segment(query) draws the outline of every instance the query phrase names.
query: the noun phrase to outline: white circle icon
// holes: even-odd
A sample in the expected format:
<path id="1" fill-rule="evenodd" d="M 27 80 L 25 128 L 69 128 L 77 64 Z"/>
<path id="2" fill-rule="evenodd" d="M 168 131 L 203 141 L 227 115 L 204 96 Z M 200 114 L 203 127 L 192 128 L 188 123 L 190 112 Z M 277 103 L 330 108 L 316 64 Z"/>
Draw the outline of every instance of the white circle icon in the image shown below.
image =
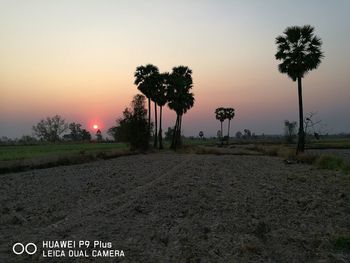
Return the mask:
<path id="1" fill-rule="evenodd" d="M 13 251 L 16 255 L 20 255 L 24 253 L 24 250 L 28 255 L 32 255 L 36 253 L 37 251 L 37 246 L 33 243 L 29 243 L 24 246 L 22 243 L 15 243 L 13 246 Z"/>
<path id="2" fill-rule="evenodd" d="M 28 243 L 25 247 L 25 252 L 26 250 L 27 254 L 31 255 L 35 254 L 37 250 L 37 246 L 33 243 Z M 34 249 L 30 252 L 28 249 L 29 246 L 32 246 L 33 248 Z"/>
<path id="3" fill-rule="evenodd" d="M 23 244 L 21 243 L 17 243 L 13 245 L 13 252 L 18 255 L 22 254 L 23 253 L 25 249 Z M 17 247 L 19 247 L 17 246 L 21 247 L 21 251 L 17 251 L 16 248 Z"/>

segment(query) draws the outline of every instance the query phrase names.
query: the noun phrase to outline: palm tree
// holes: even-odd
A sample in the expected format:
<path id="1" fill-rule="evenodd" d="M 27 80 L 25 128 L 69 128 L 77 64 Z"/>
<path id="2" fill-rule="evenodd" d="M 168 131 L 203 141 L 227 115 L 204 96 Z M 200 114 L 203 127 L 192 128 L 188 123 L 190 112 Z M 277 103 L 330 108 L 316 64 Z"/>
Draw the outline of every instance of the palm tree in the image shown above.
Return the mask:
<path id="1" fill-rule="evenodd" d="M 221 107 L 220 107 L 215 110 L 216 119 L 220 121 L 221 127 L 221 138 L 219 139 L 222 139 L 223 133 L 223 123 L 226 118 L 226 113 L 225 108 Z"/>
<path id="2" fill-rule="evenodd" d="M 151 129 L 151 100 L 153 96 L 154 98 L 154 93 L 156 82 L 155 84 L 156 79 L 154 76 L 160 73 L 157 67 L 151 64 L 147 64 L 146 66 L 141 66 L 137 67 L 135 72 L 134 75 L 135 79 L 134 84 L 137 85 L 138 90 L 139 90 L 145 95 L 148 100 L 148 117 L 149 129 Z"/>
<path id="3" fill-rule="evenodd" d="M 225 111 L 226 118 L 228 119 L 228 141 L 230 137 L 230 122 L 233 118 L 235 115 L 235 110 L 232 108 L 226 108 Z"/>
<path id="4" fill-rule="evenodd" d="M 159 143 L 159 149 L 163 149 L 162 132 L 162 110 L 163 106 L 167 103 L 167 91 L 168 83 L 169 73 L 161 73 L 160 75 L 159 73 L 159 78 L 157 88 L 157 95 L 155 98 L 155 100 L 157 104 L 160 108 L 159 119 L 159 137 L 158 135 Z"/>
<path id="5" fill-rule="evenodd" d="M 314 35 L 314 28 L 309 25 L 304 25 L 303 27 L 295 26 L 285 28 L 284 35 L 276 37 L 277 51 L 275 58 L 282 61 L 278 66 L 279 71 L 286 74 L 294 81 L 298 81 L 299 116 L 299 127 L 298 138 L 297 153 L 305 151 L 305 135 L 303 123 L 304 119 L 303 114 L 302 85 L 302 78 L 310 71 L 317 68 L 320 64 L 321 60 L 324 56 L 321 50 L 322 42 L 320 38 Z"/>
<path id="6" fill-rule="evenodd" d="M 194 94 L 189 91 L 192 89 L 193 82 L 192 79 L 192 70 L 185 66 L 179 66 L 173 68 L 172 73 L 168 77 L 168 89 L 167 96 L 168 104 L 169 108 L 175 111 L 177 116 L 173 134 L 171 148 L 175 149 L 181 142 L 181 133 L 182 117 L 194 104 Z"/>

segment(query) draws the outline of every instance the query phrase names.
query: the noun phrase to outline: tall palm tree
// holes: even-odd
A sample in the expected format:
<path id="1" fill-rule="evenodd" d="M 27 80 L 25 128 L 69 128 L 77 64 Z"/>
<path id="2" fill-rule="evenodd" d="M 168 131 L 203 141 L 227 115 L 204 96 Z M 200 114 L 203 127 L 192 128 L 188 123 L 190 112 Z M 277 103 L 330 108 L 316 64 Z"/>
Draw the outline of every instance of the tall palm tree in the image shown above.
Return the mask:
<path id="1" fill-rule="evenodd" d="M 220 121 L 221 127 L 221 138 L 219 139 L 222 139 L 223 135 L 223 123 L 226 118 L 226 113 L 225 108 L 221 107 L 220 107 L 215 110 L 215 115 L 216 119 Z"/>
<path id="2" fill-rule="evenodd" d="M 234 118 L 235 114 L 235 110 L 232 108 L 226 108 L 225 111 L 226 118 L 228 119 L 228 133 L 227 133 L 228 139 L 229 141 L 230 135 L 230 121 Z"/>
<path id="3" fill-rule="evenodd" d="M 275 41 L 277 45 L 277 53 L 275 54 L 275 58 L 282 61 L 278 66 L 279 71 L 286 74 L 294 81 L 298 81 L 299 118 L 299 127 L 298 138 L 297 153 L 305 151 L 305 134 L 303 122 L 304 121 L 303 112 L 302 87 L 302 78 L 310 71 L 317 68 L 320 64 L 321 60 L 324 56 L 321 50 L 322 42 L 320 38 L 314 35 L 314 28 L 308 24 L 301 27 L 297 26 L 287 27 L 282 36 L 278 36 Z"/>
<path id="4" fill-rule="evenodd" d="M 151 100 L 153 96 L 154 98 L 154 91 L 156 83 L 155 82 L 156 78 L 154 76 L 160 73 L 157 67 L 151 64 L 147 64 L 146 66 L 141 66 L 137 67 L 135 72 L 134 75 L 135 79 L 134 83 L 141 92 L 145 95 L 148 100 L 148 121 L 150 129 L 151 129 Z"/>
<path id="5" fill-rule="evenodd" d="M 162 126 L 162 111 L 163 107 L 167 102 L 167 95 L 168 83 L 169 73 L 162 73 L 158 76 L 159 78 L 157 88 L 157 95 L 155 99 L 156 102 L 160 109 L 159 116 L 159 133 L 158 137 L 159 141 L 159 149 L 163 149 Z"/>
<path id="6" fill-rule="evenodd" d="M 168 104 L 169 108 L 175 111 L 177 116 L 176 121 L 174 128 L 173 137 L 171 147 L 176 150 L 176 148 L 181 142 L 181 135 L 182 117 L 194 104 L 194 94 L 189 91 L 192 89 L 193 84 L 192 75 L 192 70 L 185 66 L 179 66 L 173 68 L 172 73 L 168 77 L 168 87 L 167 96 Z"/>

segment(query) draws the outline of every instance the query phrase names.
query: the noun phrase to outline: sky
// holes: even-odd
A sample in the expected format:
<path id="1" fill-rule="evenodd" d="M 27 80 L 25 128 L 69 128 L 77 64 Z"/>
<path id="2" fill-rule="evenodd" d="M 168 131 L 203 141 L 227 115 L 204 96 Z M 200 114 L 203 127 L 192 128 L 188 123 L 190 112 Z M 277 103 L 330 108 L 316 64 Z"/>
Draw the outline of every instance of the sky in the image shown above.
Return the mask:
<path id="1" fill-rule="evenodd" d="M 279 73 L 277 67 L 275 38 L 289 26 L 310 24 L 315 27 L 315 34 L 322 39 L 325 57 L 318 69 L 310 72 L 303 80 L 304 111 L 316 113 L 315 120 L 320 120 L 328 133 L 350 132 L 350 79 L 349 75 L 350 61 L 350 19 L 348 13 L 350 9 L 350 1 L 344 0 L 331 1 L 319 0 L 299 1 L 268 0 L 264 1 L 184 0 L 173 1 L 161 0 L 138 1 L 134 0 L 118 1 L 96 0 L 26 0 L 0 0 L 0 136 L 19 137 L 24 134 L 32 134 L 31 127 L 45 117 L 59 114 L 68 122 L 78 122 L 91 131 L 93 124 L 98 124 L 103 132 L 113 125 L 138 91 L 134 83 L 134 73 L 137 66 L 151 63 L 157 66 L 161 72 L 170 71 L 174 66 L 185 65 L 193 70 L 195 105 L 183 118 L 183 133 L 188 136 L 197 136 L 201 129 L 206 137 L 215 135 L 220 126 L 213 113 L 217 107 L 234 107 L 236 114 L 231 123 L 231 134 L 246 128 L 257 134 L 283 134 L 283 120 L 298 121 L 297 84 L 284 74 Z M 163 130 L 174 125 L 176 115 L 165 106 Z"/>

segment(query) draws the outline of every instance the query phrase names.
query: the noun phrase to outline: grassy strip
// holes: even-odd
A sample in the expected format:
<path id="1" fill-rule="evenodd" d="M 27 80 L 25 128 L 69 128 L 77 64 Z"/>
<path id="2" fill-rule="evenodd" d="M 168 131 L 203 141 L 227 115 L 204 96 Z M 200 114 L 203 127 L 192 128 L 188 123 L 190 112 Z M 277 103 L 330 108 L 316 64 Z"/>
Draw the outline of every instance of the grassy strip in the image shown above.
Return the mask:
<path id="1" fill-rule="evenodd" d="M 106 160 L 108 159 L 137 154 L 137 152 L 132 152 L 128 150 L 118 150 L 116 151 L 99 151 L 91 153 L 69 154 L 64 154 L 53 156 L 49 156 L 38 158 L 29 159 L 15 160 L 4 161 L 0 162 L 0 174 L 6 173 L 10 173 L 24 171 L 34 169 L 40 169 L 58 166 L 84 163 L 99 160 Z"/>
<path id="2" fill-rule="evenodd" d="M 297 155 L 295 154 L 295 150 L 283 145 L 276 146 L 258 145 L 254 147 L 255 149 L 267 155 L 273 156 L 277 156 L 285 159 L 294 161 L 302 163 L 312 164 L 321 169 L 334 170 L 341 171 L 347 174 L 350 174 L 350 163 L 346 160 L 338 155 L 330 154 L 321 154 L 319 155 L 315 154 L 305 153 Z"/>
<path id="3" fill-rule="evenodd" d="M 87 153 L 87 154 L 92 153 L 92 154 L 97 153 L 103 151 L 113 151 L 117 149 L 126 149 L 127 145 L 123 143 L 59 143 L 57 144 L 50 144 L 28 145 L 2 146 L 0 146 L 0 161 L 17 160 L 30 159 L 34 158 L 51 156 L 64 155 L 70 154 L 71 155 L 79 155 Z"/>

